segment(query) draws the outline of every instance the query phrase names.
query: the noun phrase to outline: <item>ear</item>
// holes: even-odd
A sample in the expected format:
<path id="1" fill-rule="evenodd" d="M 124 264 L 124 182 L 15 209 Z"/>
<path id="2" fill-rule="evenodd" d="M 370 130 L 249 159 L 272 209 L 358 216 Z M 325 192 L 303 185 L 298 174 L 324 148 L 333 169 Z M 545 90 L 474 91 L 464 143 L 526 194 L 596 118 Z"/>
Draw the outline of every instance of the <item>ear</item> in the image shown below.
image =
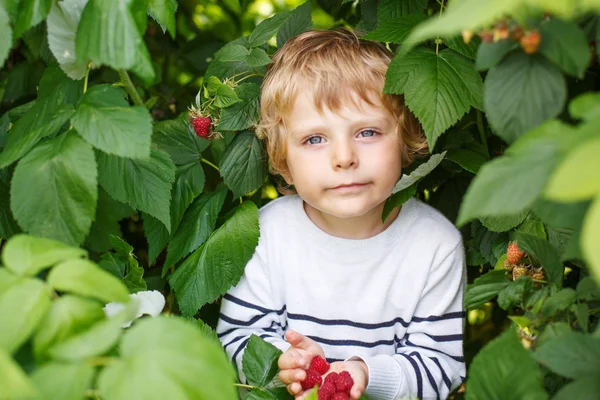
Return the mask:
<path id="1" fill-rule="evenodd" d="M 287 172 L 285 172 L 281 173 L 281 175 L 289 186 L 293 185 L 293 179 L 291 174 L 289 170 L 289 168 Z"/>

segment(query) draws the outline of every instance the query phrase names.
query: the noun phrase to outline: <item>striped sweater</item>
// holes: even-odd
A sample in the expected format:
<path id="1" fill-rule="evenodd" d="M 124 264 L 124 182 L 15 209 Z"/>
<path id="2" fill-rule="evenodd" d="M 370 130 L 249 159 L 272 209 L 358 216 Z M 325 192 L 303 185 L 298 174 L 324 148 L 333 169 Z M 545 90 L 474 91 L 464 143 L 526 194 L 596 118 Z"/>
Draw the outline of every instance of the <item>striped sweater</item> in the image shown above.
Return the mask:
<path id="1" fill-rule="evenodd" d="M 403 205 L 397 218 L 386 230 L 370 238 L 357 240 L 334 237 L 319 229 L 306 215 L 302 200 L 296 195 L 278 198 L 260 209 L 259 218 L 261 235 L 254 255 L 247 265 L 242 278 L 223 298 L 217 333 L 226 351 L 236 364 L 242 380 L 242 356 L 250 336 L 254 333 L 284 351 L 290 346 L 283 337 L 286 329 L 292 329 L 311 338 L 321 345 L 329 362 L 361 358 L 368 366 L 369 378 L 366 393 L 370 399 L 398 399 L 414 397 L 421 399 L 443 399 L 464 380 L 463 336 L 464 322 L 463 297 L 466 280 L 463 245 L 460 234 L 452 224 L 438 211 L 414 198 Z"/>

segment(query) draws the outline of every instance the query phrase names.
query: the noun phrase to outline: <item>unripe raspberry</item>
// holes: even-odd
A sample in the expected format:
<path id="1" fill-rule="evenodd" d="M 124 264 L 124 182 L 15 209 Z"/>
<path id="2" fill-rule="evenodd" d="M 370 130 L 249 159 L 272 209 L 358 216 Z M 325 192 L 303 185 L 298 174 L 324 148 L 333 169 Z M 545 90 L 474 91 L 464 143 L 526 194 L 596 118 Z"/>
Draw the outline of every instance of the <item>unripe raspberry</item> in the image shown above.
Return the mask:
<path id="1" fill-rule="evenodd" d="M 518 265 L 514 267 L 512 272 L 513 276 L 513 280 L 515 281 L 520 277 L 528 274 L 529 266 L 525 265 Z"/>
<path id="2" fill-rule="evenodd" d="M 507 248 L 507 261 L 512 264 L 516 264 L 519 263 L 526 253 L 522 251 L 518 248 L 518 246 L 516 242 L 510 242 Z"/>
<path id="3" fill-rule="evenodd" d="M 525 53 L 530 54 L 534 54 L 538 50 L 541 40 L 541 36 L 539 32 L 535 31 L 525 33 L 522 38 L 521 36 L 520 42 L 521 46 L 525 52 Z"/>

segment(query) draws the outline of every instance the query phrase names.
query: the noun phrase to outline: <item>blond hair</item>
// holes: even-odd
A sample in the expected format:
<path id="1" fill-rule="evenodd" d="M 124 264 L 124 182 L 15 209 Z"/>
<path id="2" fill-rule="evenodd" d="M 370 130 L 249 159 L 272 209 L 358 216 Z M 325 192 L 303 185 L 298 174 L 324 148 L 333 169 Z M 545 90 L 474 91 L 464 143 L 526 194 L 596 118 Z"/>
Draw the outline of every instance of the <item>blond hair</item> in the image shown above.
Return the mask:
<path id="1" fill-rule="evenodd" d="M 338 112 L 343 106 L 342 100 L 352 101 L 355 107 L 359 108 L 352 93 L 371 106 L 375 106 L 370 96 L 375 93 L 379 96 L 382 103 L 394 117 L 399 139 L 402 144 L 402 167 L 406 167 L 412 163 L 416 157 L 427 153 L 427 144 L 420 125 L 414 116 L 404 104 L 402 96 L 383 93 L 387 69 L 394 55 L 381 43 L 362 40 L 353 32 L 345 28 L 322 31 L 316 30 L 308 31 L 291 38 L 274 55 L 262 83 L 260 102 L 260 120 L 256 131 L 258 136 L 266 141 L 270 173 L 286 176 L 289 172 L 286 159 L 287 149 L 285 131 L 285 117 L 290 114 L 297 96 L 301 91 L 312 90 L 316 109 L 321 113 L 324 106 L 334 112 Z M 293 193 L 293 190 L 282 190 L 282 192 Z"/>

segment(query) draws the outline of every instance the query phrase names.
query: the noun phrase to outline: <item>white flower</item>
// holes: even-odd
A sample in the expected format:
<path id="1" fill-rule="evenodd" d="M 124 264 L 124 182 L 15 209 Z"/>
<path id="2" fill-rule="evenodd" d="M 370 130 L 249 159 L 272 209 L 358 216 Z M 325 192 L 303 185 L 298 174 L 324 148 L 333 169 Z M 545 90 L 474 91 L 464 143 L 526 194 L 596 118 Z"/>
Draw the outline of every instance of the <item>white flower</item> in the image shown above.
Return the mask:
<path id="1" fill-rule="evenodd" d="M 138 318 L 145 314 L 155 317 L 159 315 L 165 306 L 165 297 L 158 291 L 154 290 L 152 291 L 142 291 L 129 295 L 133 301 L 137 301 L 138 305 L 136 316 L 135 318 Z M 112 302 L 105 305 L 103 310 L 106 316 L 110 318 L 116 315 L 125 308 L 125 303 Z M 133 321 L 129 321 L 120 326 L 126 328 L 130 326 Z"/>

